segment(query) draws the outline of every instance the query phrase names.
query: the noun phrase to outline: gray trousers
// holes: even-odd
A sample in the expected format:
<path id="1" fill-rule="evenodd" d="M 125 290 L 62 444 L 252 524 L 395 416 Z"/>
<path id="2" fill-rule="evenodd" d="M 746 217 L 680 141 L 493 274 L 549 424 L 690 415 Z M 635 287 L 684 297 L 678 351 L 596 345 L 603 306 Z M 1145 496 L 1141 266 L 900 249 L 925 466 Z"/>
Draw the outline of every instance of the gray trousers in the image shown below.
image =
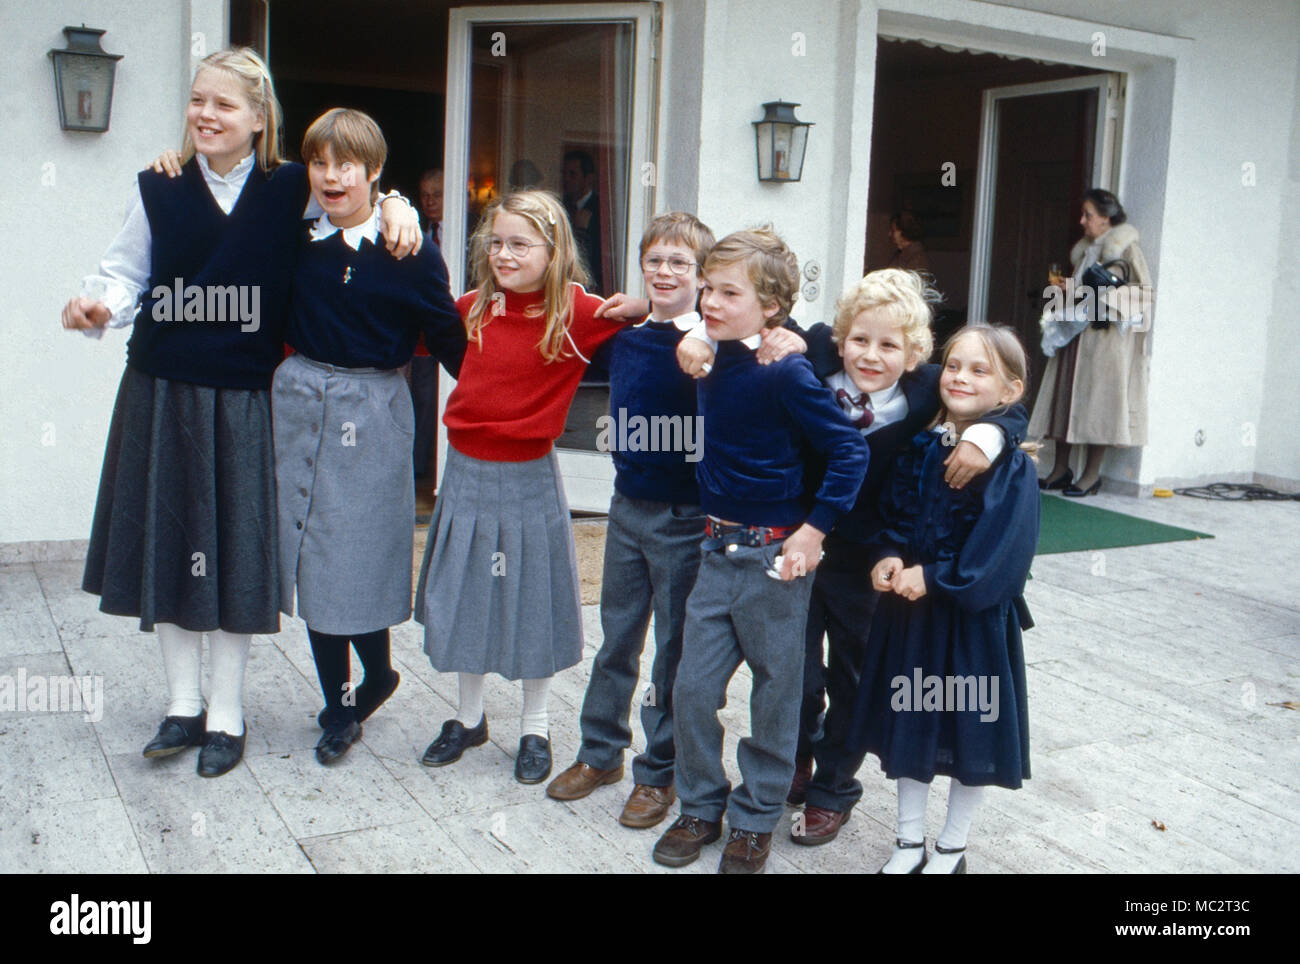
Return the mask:
<path id="1" fill-rule="evenodd" d="M 761 548 L 741 546 L 704 550 L 696 586 L 688 600 L 683 655 L 679 666 L 674 708 L 678 790 L 682 814 L 719 823 L 725 810 L 731 830 L 771 833 L 780 821 L 795 766 L 804 661 L 804 632 L 813 580 L 809 575 L 784 583 L 766 574 L 781 546 L 777 543 Z M 731 793 L 722 762 L 724 730 L 716 715 L 725 704 L 727 686 L 743 659 L 754 677 L 750 697 L 750 735 L 740 740 L 737 755 L 743 783 Z"/>
<path id="2" fill-rule="evenodd" d="M 611 501 L 605 545 L 600 610 L 604 640 L 594 662 L 581 713 L 582 744 L 577 759 L 597 769 L 611 769 L 622 764 L 625 749 L 631 744 L 630 707 L 639 676 L 640 662 L 652 608 L 655 622 L 655 656 L 648 690 L 641 702 L 641 721 L 647 749 L 633 760 L 634 783 L 663 787 L 674 782 L 673 690 L 681 655 L 686 606 L 699 566 L 704 517 L 698 504 L 681 504 L 633 499 L 616 492 Z"/>

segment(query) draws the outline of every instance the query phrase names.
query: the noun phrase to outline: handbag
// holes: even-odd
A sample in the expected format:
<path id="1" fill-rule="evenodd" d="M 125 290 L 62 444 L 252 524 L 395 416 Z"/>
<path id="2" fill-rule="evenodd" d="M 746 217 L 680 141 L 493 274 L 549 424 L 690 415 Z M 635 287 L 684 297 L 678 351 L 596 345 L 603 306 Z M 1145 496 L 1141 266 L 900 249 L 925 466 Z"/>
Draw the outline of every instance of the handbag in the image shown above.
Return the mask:
<path id="1" fill-rule="evenodd" d="M 1094 316 L 1090 323 L 1094 329 L 1105 330 L 1111 326 L 1110 320 L 1101 316 L 1097 309 L 1102 299 L 1102 292 L 1106 289 L 1128 285 L 1132 272 L 1130 263 L 1123 259 L 1115 259 L 1101 264 L 1094 263 L 1084 270 L 1080 279 L 1082 285 L 1092 288 L 1094 293 Z M 1122 269 L 1123 273 L 1122 278 L 1111 271 L 1112 267 Z"/>

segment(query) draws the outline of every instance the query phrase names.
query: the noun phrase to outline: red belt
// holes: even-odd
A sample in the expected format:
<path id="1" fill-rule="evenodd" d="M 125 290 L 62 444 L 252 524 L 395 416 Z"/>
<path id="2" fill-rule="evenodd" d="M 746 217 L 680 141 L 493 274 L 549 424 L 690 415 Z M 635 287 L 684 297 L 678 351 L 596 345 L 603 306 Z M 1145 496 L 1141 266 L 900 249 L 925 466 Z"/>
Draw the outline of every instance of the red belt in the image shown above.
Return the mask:
<path id="1" fill-rule="evenodd" d="M 749 526 L 727 523 L 708 516 L 706 522 L 706 536 L 713 539 L 734 540 L 742 544 L 753 546 L 763 546 L 786 540 L 797 530 L 799 526 Z"/>

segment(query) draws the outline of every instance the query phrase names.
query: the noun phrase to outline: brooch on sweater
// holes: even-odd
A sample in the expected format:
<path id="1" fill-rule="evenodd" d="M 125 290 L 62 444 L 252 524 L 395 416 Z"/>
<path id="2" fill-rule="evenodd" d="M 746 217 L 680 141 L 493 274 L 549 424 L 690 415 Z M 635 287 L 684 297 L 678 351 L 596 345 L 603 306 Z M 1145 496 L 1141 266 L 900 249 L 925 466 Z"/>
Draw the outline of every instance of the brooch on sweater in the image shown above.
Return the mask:
<path id="1" fill-rule="evenodd" d="M 352 275 L 352 266 L 347 266 L 343 275 L 342 281 L 345 285 L 349 283 Z"/>

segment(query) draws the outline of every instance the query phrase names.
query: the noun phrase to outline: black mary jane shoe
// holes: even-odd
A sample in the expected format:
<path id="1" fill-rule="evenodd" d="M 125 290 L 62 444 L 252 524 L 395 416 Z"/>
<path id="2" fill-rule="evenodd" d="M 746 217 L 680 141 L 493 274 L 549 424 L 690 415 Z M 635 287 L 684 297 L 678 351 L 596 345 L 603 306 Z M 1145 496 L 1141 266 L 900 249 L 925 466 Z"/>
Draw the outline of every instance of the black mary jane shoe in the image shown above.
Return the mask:
<path id="1" fill-rule="evenodd" d="M 475 727 L 468 729 L 457 720 L 453 719 L 445 722 L 437 739 L 429 745 L 421 761 L 424 766 L 437 767 L 448 765 L 459 760 L 466 749 L 482 745 L 488 741 L 488 729 L 484 715 Z"/>
<path id="2" fill-rule="evenodd" d="M 549 737 L 542 737 L 532 734 L 525 734 L 520 741 L 515 767 L 515 777 L 518 782 L 525 784 L 538 784 L 550 775 L 552 768 L 552 757 Z"/>
<path id="3" fill-rule="evenodd" d="M 1061 490 L 1065 489 L 1071 485 L 1073 481 L 1073 471 L 1067 468 L 1063 474 L 1050 482 L 1046 479 L 1039 479 L 1038 483 L 1040 490 Z"/>
<path id="4" fill-rule="evenodd" d="M 244 724 L 244 733 L 238 736 L 232 736 L 224 731 L 207 731 L 198 760 L 197 772 L 199 776 L 210 778 L 223 775 L 236 767 L 242 759 L 247 735 L 247 723 Z"/>
<path id="5" fill-rule="evenodd" d="M 918 843 L 912 842 L 906 842 L 896 837 L 896 848 L 903 850 L 907 850 L 921 848 L 922 854 L 920 862 L 908 872 L 909 875 L 920 874 L 928 861 L 928 856 L 925 850 L 925 840 Z M 883 866 L 876 874 L 884 875 Z"/>
<path id="6" fill-rule="evenodd" d="M 964 853 L 966 847 L 948 849 L 941 846 L 936 842 L 934 850 L 938 854 L 942 854 L 946 855 L 958 853 L 962 853 L 961 857 L 950 873 L 953 875 L 963 875 L 967 873 L 966 857 Z"/>
<path id="7" fill-rule="evenodd" d="M 381 683 L 370 684 L 367 680 L 355 689 L 355 716 L 358 723 L 364 722 L 393 695 L 401 680 L 401 676 L 396 670 L 392 670 L 388 678 Z M 328 728 L 328 706 L 318 713 L 318 726 L 322 729 Z"/>
<path id="8" fill-rule="evenodd" d="M 1089 488 L 1085 490 L 1075 485 L 1071 484 L 1062 491 L 1062 495 L 1071 498 L 1080 498 L 1095 495 L 1100 491 L 1102 481 L 1100 477 Z"/>
<path id="9" fill-rule="evenodd" d="M 362 736 L 362 728 L 355 718 L 344 720 L 326 728 L 315 749 L 316 760 L 323 765 L 331 765 L 344 757 L 350 749 Z"/>
<path id="10" fill-rule="evenodd" d="M 161 758 L 171 756 L 180 752 L 187 748 L 203 745 L 206 720 L 206 711 L 194 717 L 166 716 L 153 739 L 143 749 L 143 756 L 147 758 Z"/>

